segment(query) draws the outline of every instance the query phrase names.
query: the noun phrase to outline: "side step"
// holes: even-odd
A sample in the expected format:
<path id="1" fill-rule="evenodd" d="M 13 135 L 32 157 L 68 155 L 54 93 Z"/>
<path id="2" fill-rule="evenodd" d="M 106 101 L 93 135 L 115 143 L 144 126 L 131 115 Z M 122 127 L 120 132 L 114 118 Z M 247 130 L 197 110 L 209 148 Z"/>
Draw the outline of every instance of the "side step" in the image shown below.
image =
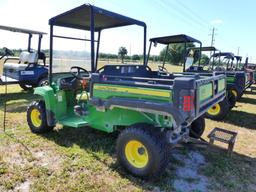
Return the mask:
<path id="1" fill-rule="evenodd" d="M 215 140 L 218 141 L 228 144 L 228 152 L 229 156 L 231 156 L 233 151 L 234 146 L 237 134 L 237 132 L 233 132 L 233 131 L 226 130 L 222 128 L 215 127 L 210 133 L 208 136 L 210 145 L 213 145 Z"/>
<path id="2" fill-rule="evenodd" d="M 67 116 L 69 117 L 65 116 L 62 121 L 61 119 L 59 122 L 59 123 L 64 126 L 77 128 L 82 127 L 84 127 L 88 125 L 88 122 L 84 120 L 80 117 L 76 116 L 72 115 L 74 116 Z"/>

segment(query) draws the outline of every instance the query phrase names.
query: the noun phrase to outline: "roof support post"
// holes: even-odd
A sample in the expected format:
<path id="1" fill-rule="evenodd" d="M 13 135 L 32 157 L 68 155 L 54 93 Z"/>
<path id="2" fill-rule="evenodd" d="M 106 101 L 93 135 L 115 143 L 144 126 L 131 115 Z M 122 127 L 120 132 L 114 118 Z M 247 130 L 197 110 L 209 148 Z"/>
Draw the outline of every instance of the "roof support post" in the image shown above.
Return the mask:
<path id="1" fill-rule="evenodd" d="M 30 52 L 31 48 L 31 42 L 32 34 L 30 32 L 28 40 L 28 52 Z"/>
<path id="2" fill-rule="evenodd" d="M 95 62 L 95 57 L 94 42 L 94 26 L 95 28 L 94 23 L 94 10 L 92 6 L 90 8 L 90 24 L 91 40 L 91 72 L 94 72 L 95 71 L 94 60 Z"/>
<path id="3" fill-rule="evenodd" d="M 162 67 L 163 68 L 164 68 L 167 55 L 169 48 L 169 43 L 166 48 L 166 52 L 165 53 L 163 62 Z"/>
<path id="4" fill-rule="evenodd" d="M 148 64 L 149 58 L 152 44 L 152 41 L 150 41 L 150 44 L 147 57 L 146 64 L 147 66 Z"/>
<path id="5" fill-rule="evenodd" d="M 41 50 L 41 40 L 43 36 L 42 34 L 39 35 L 38 48 L 38 54 Z"/>
<path id="6" fill-rule="evenodd" d="M 50 48 L 49 63 L 49 78 L 48 76 L 49 81 L 49 85 L 51 85 L 52 81 L 52 64 L 53 58 L 52 60 L 53 56 L 53 25 L 50 25 Z"/>
<path id="7" fill-rule="evenodd" d="M 144 63 L 142 64 L 147 65 L 146 58 L 146 48 L 147 34 L 147 28 L 145 24 L 144 29 L 144 34 L 143 47 L 144 45 L 143 50 L 143 61 Z"/>
<path id="8" fill-rule="evenodd" d="M 202 43 L 200 43 L 199 57 L 199 65 L 198 63 L 199 67 L 201 65 L 201 61 L 202 51 Z"/>
<path id="9" fill-rule="evenodd" d="M 98 33 L 98 37 L 97 46 L 96 59 L 95 71 L 96 70 L 97 70 L 98 61 L 99 51 L 100 40 L 101 34 L 101 29 Z"/>
<path id="10" fill-rule="evenodd" d="M 185 71 L 186 57 L 188 56 L 186 55 L 187 49 L 187 42 L 185 42 L 185 49 L 183 55 L 184 53 L 184 57 L 182 58 L 184 58 L 183 71 L 184 73 Z"/>

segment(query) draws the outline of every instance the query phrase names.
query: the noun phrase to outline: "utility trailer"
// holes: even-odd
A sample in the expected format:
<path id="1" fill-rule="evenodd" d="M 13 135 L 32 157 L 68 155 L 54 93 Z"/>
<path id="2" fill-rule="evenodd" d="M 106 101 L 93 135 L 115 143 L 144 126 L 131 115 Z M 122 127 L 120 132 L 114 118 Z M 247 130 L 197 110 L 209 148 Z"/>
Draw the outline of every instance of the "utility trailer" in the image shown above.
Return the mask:
<path id="1" fill-rule="evenodd" d="M 1 61 L 3 58 L 3 73 L 0 77 L 0 85 L 19 84 L 22 89 L 26 90 L 30 90 L 37 86 L 41 86 L 47 83 L 48 69 L 46 65 L 46 58 L 45 54 L 41 50 L 41 41 L 43 37 L 47 33 L 32 30 L 24 29 L 13 27 L 0 25 L 0 30 L 2 30 L 19 33 L 23 34 L 28 35 L 28 42 L 27 49 L 20 53 L 19 57 L 13 57 L 14 53 L 9 49 L 5 47 L 3 49 L 3 54 L 0 59 Z M 32 38 L 34 35 L 38 36 L 38 45 L 37 50 L 33 50 L 31 44 Z M 38 62 L 41 61 L 41 63 Z"/>
<path id="2" fill-rule="evenodd" d="M 32 132 L 39 133 L 51 131 L 56 124 L 75 128 L 87 126 L 108 133 L 120 131 L 116 144 L 117 158 L 120 164 L 128 171 L 134 175 L 142 177 L 149 177 L 161 174 L 168 163 L 169 151 L 169 144 L 173 145 L 181 141 L 186 141 L 190 136 L 198 138 L 202 135 L 205 127 L 203 115 L 209 108 L 225 98 L 225 76 L 221 75 L 209 77 L 202 77 L 198 75 L 163 76 L 157 71 L 153 71 L 146 64 L 146 23 L 88 4 L 85 4 L 50 19 L 50 52 L 49 75 L 49 85 L 35 88 L 34 94 L 41 96 L 41 100 L 32 102 L 27 111 L 27 122 Z M 106 65 L 100 68 L 97 67 L 101 33 L 110 28 L 129 26 L 142 26 L 144 36 L 143 41 L 143 65 Z M 53 58 L 53 47 L 55 38 L 59 38 L 91 42 L 91 54 L 90 71 L 82 67 L 74 66 L 70 62 L 70 71 L 56 73 L 56 58 Z M 56 26 L 66 27 L 90 32 L 90 39 L 84 39 L 59 35 L 54 32 Z"/>

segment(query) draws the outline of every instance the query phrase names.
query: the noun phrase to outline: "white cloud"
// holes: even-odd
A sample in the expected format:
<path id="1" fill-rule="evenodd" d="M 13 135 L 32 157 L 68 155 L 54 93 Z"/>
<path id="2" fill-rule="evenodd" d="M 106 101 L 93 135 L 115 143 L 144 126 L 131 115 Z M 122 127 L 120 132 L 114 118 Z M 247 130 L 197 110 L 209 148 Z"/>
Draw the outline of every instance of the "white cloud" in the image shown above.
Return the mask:
<path id="1" fill-rule="evenodd" d="M 219 19 L 213 19 L 215 20 L 211 20 L 210 23 L 213 24 L 222 24 L 223 22 L 223 20 Z"/>

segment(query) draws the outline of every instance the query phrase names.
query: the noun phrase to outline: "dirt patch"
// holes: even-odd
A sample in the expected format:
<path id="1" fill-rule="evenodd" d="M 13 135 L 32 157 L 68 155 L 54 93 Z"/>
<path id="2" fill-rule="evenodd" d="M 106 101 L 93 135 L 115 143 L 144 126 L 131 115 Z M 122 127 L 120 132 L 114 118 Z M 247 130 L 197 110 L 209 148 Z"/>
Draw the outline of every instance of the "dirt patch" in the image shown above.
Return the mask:
<path id="1" fill-rule="evenodd" d="M 26 181 L 17 186 L 15 188 L 13 191 L 16 192 L 29 192 L 30 191 L 30 187 L 31 183 L 30 181 Z"/>
<path id="2" fill-rule="evenodd" d="M 172 152 L 173 159 L 174 158 L 178 161 L 182 161 L 182 165 L 176 165 L 175 170 L 176 168 L 176 177 L 178 177 L 174 179 L 173 186 L 176 192 L 177 191 L 187 192 L 198 191 L 205 192 L 209 190 L 207 190 L 208 182 L 208 178 L 200 173 L 200 168 L 206 164 L 206 162 L 204 156 L 198 151 L 192 150 L 187 153 L 182 153 L 180 150 L 176 149 Z"/>

